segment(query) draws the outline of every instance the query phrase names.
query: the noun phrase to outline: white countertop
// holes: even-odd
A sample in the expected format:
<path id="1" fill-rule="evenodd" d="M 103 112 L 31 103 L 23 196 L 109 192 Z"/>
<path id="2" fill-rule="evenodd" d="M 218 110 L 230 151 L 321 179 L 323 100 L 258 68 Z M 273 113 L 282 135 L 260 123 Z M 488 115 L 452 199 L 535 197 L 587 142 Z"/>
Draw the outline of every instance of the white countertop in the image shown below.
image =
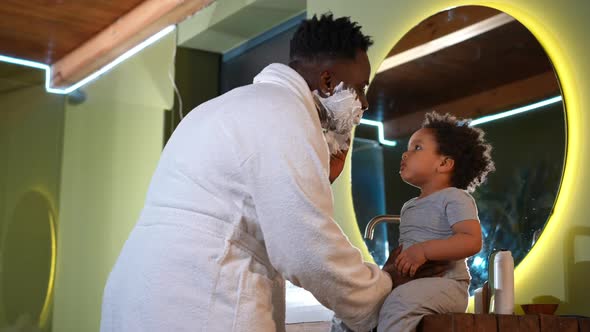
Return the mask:
<path id="1" fill-rule="evenodd" d="M 314 322 L 331 321 L 333 314 L 333 312 L 319 303 L 311 293 L 294 285 L 287 281 L 286 284 L 286 324 L 309 322 Z"/>

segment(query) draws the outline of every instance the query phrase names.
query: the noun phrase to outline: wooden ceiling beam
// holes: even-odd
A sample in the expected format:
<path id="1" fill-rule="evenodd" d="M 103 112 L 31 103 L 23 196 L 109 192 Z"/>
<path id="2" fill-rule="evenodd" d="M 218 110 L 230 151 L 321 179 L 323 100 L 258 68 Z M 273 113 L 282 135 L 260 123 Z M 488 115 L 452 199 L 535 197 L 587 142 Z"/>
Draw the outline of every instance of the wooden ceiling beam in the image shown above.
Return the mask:
<path id="1" fill-rule="evenodd" d="M 111 25 L 52 65 L 51 88 L 62 88 L 74 84 L 112 61 L 136 45 L 170 25 L 176 24 L 197 12 L 215 0 L 146 0 Z"/>
<path id="2" fill-rule="evenodd" d="M 486 115 L 493 114 L 504 111 L 560 94 L 560 90 L 555 73 L 551 70 L 525 79 L 509 83 L 487 91 L 455 100 L 426 109 L 390 119 L 384 123 L 384 131 L 386 139 L 397 139 L 407 137 L 420 128 L 426 113 L 433 111 L 443 114 L 450 113 L 458 117 L 475 119 Z"/>

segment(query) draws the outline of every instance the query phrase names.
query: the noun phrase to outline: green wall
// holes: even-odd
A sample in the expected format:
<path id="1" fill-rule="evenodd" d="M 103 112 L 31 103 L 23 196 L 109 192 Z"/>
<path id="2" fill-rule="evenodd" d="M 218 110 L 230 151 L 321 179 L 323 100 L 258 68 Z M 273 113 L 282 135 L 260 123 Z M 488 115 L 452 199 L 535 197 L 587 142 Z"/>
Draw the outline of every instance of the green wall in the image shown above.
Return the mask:
<path id="1" fill-rule="evenodd" d="M 200 104 L 218 96 L 220 89 L 219 75 L 220 71 L 221 54 L 214 53 L 187 48 L 182 47 L 178 47 L 176 51 L 175 60 L 176 73 L 174 78 L 177 86 L 178 92 L 182 98 L 182 113 L 184 117 L 193 109 Z M 170 137 L 174 129 L 180 121 L 180 115 L 179 111 L 180 103 L 178 98 L 175 98 L 173 108 L 171 112 L 166 112 L 165 141 Z"/>
<path id="2" fill-rule="evenodd" d="M 9 74 L 0 78 L 2 88 L 0 94 L 0 330 L 9 326 L 15 326 L 18 319 L 20 326 L 37 325 L 43 307 L 49 278 L 51 248 L 50 226 L 46 214 L 51 213 L 54 218 L 59 201 L 59 194 L 64 118 L 64 96 L 46 94 L 42 83 L 44 79 L 44 72 L 2 63 L 0 67 L 0 71 Z M 50 311 L 46 311 L 43 319 L 46 326 L 50 324 Z M 28 199 L 32 194 L 39 199 Z"/>
<path id="3" fill-rule="evenodd" d="M 590 2 L 583 0 L 556 1 L 552 0 L 529 0 L 466 1 L 454 0 L 437 1 L 425 0 L 374 0 L 369 3 L 350 0 L 317 0 L 308 2 L 308 16 L 331 11 L 337 16 L 349 16 L 363 26 L 363 31 L 374 37 L 375 45 L 370 49 L 369 56 L 373 65 L 373 73 L 395 43 L 415 25 L 432 14 L 450 7 L 462 5 L 487 5 L 507 12 L 519 20 L 533 31 L 552 59 L 562 82 L 568 111 L 568 152 L 565 175 L 554 214 L 536 246 L 517 269 L 515 279 L 516 303 L 528 303 L 549 298 L 563 302 L 557 313 L 590 315 L 590 305 L 587 300 L 590 296 L 589 286 L 585 281 L 590 273 L 590 220 L 587 216 L 587 202 L 590 197 L 590 172 L 583 172 L 589 162 L 590 152 L 584 145 L 590 138 L 590 132 L 583 130 L 584 125 L 590 123 L 590 112 L 584 112 L 590 105 L 590 96 L 586 92 L 590 90 L 590 64 L 586 59 L 590 46 L 587 42 L 587 31 L 589 27 Z M 356 225 L 350 191 L 350 163 L 345 175 L 339 179 L 335 187 L 337 218 L 353 242 L 366 252 Z"/>
<path id="4" fill-rule="evenodd" d="M 28 266 L 37 255 L 34 267 L 40 267 L 43 273 L 30 273 L 26 270 L 0 274 L 0 328 L 17 325 L 21 327 L 38 325 L 41 310 L 46 301 L 43 323 L 44 330 L 61 331 L 98 331 L 103 288 L 107 277 L 121 249 L 141 210 L 149 182 L 159 159 L 164 142 L 170 133 L 171 120 L 174 97 L 172 84 L 175 68 L 182 71 L 176 78 L 183 97 L 185 113 L 201 102 L 217 95 L 219 55 L 184 49 L 179 51 L 174 64 L 176 36 L 172 34 L 123 63 L 82 89 L 84 97 L 77 99 L 46 93 L 43 86 L 44 72 L 0 63 L 0 153 L 2 164 L 0 175 L 0 267 Z M 52 248 L 48 225 L 35 225 L 27 231 L 21 228 L 31 220 L 47 220 L 22 213 L 23 208 L 42 215 L 50 206 L 56 226 L 53 257 L 57 262 L 51 266 Z M 54 270 L 51 297 L 45 301 L 52 266 Z M 39 233 L 44 242 L 35 241 L 33 235 Z M 3 82 L 4 76 L 12 77 L 16 82 Z M 41 202 L 38 196 L 30 197 L 30 192 L 41 193 Z"/>
<path id="5" fill-rule="evenodd" d="M 164 111 L 172 106 L 173 91 L 169 76 L 175 44 L 175 35 L 171 35 L 151 46 L 83 89 L 87 99 L 79 105 L 67 105 L 65 109 L 65 122 L 60 197 L 60 217 L 58 231 L 58 255 L 54 305 L 53 330 L 61 332 L 98 331 L 103 287 L 107 277 L 122 247 L 142 208 L 147 187 L 161 153 L 164 131 Z"/>

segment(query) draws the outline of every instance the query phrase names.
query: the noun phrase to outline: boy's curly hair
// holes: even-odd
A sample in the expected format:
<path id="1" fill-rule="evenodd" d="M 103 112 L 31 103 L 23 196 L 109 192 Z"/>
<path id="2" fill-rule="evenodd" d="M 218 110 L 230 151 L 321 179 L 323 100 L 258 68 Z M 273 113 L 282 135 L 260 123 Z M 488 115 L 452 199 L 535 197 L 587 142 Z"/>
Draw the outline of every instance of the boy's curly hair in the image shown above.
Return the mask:
<path id="1" fill-rule="evenodd" d="M 432 129 L 438 145 L 438 152 L 443 155 L 447 156 L 454 160 L 454 169 L 451 180 L 453 186 L 471 192 L 486 180 L 486 176 L 495 169 L 494 163 L 491 157 L 492 146 L 484 140 L 484 132 L 480 129 L 469 126 L 471 120 L 466 120 L 460 119 L 448 113 L 443 115 L 434 112 L 426 113 L 426 118 L 422 125 L 422 128 Z"/>
<path id="2" fill-rule="evenodd" d="M 335 19 L 331 13 L 322 14 L 319 20 L 315 14 L 312 18 L 302 22 L 294 34 L 290 42 L 290 61 L 300 60 L 313 61 L 326 58 L 354 59 L 357 51 L 361 50 L 366 52 L 373 42 L 369 36 L 364 35 L 361 31 L 361 27 L 355 22 L 351 22 L 350 17 L 342 17 Z"/>

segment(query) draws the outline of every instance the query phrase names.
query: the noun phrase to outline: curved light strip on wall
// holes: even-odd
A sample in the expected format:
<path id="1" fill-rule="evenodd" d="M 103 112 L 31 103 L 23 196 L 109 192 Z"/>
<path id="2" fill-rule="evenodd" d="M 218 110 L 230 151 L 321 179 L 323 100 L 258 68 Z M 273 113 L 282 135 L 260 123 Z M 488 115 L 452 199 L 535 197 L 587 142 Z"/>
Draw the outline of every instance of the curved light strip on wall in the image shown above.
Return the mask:
<path id="1" fill-rule="evenodd" d="M 563 100 L 562 96 L 557 96 L 528 105 L 507 111 L 499 113 L 492 115 L 482 117 L 471 121 L 470 126 L 474 126 L 519 114 L 530 111 L 552 104 L 559 102 Z M 365 119 L 361 119 L 361 124 L 369 125 L 374 126 L 378 128 L 378 139 L 380 143 L 385 145 L 392 146 L 396 146 L 398 142 L 390 140 L 386 140 L 384 137 L 384 132 L 383 123 L 378 121 L 371 120 Z"/>
<path id="2" fill-rule="evenodd" d="M 49 320 L 49 316 L 51 312 L 51 307 L 54 288 L 55 279 L 56 263 L 57 249 L 56 228 L 54 216 L 53 211 L 49 211 L 49 218 L 51 241 L 51 252 L 50 273 L 48 283 L 47 291 L 45 299 L 40 316 L 39 325 L 40 328 L 45 328 Z"/>
<path id="3" fill-rule="evenodd" d="M 88 83 L 94 80 L 114 67 L 129 58 L 138 53 L 145 48 L 159 40 L 176 29 L 176 25 L 171 25 L 158 32 L 124 53 L 111 62 L 101 68 L 78 82 L 66 88 L 53 88 L 50 86 L 51 82 L 51 66 L 46 64 L 7 56 L 0 55 L 0 61 L 25 66 L 45 70 L 45 88 L 47 92 L 58 94 L 68 94 Z"/>

